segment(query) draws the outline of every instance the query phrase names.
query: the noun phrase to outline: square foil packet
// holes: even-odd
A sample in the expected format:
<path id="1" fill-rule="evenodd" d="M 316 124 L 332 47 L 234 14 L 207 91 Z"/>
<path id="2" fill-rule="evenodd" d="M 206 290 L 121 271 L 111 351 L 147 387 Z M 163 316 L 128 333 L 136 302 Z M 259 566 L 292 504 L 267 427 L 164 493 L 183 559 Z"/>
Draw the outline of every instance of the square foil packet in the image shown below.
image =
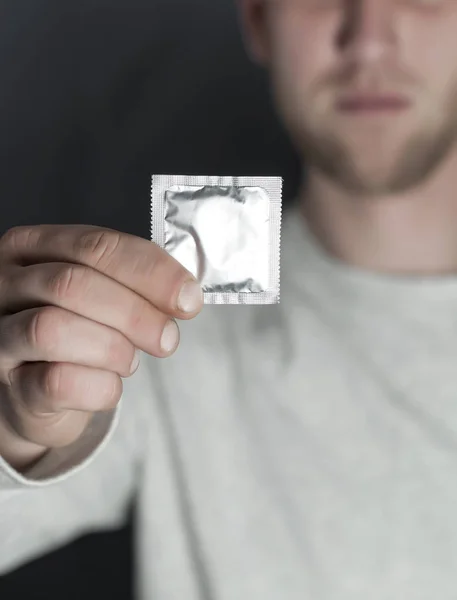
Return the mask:
<path id="1" fill-rule="evenodd" d="M 280 288 L 280 249 L 282 177 L 238 177 L 154 175 L 152 179 L 151 198 L 151 239 L 170 254 L 198 279 L 202 286 L 205 304 L 279 304 Z"/>

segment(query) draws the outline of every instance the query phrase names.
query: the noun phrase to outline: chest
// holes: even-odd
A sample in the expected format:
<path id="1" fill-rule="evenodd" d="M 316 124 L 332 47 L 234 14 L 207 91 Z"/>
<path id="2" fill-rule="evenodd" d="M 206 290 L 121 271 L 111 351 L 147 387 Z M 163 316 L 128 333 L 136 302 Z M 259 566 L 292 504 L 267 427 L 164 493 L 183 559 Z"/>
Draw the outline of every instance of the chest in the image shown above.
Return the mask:
<path id="1" fill-rule="evenodd" d="M 187 500 L 201 548 L 217 577 L 231 576 L 234 599 L 261 588 L 261 598 L 300 598 L 305 591 L 312 598 L 395 598 L 428 599 L 441 588 L 441 598 L 454 598 L 454 573 L 457 566 L 457 433 L 457 377 L 450 365 L 449 349 L 442 347 L 442 360 L 435 354 L 426 371 L 418 363 L 431 355 L 419 352 L 415 368 L 406 359 L 403 370 L 386 352 L 369 351 L 355 336 L 342 339 L 338 333 L 321 327 L 308 327 L 306 341 L 298 331 L 289 330 L 282 336 L 266 331 L 257 339 L 233 338 L 229 353 L 220 348 L 201 348 L 169 375 L 170 422 L 178 443 Z M 290 595 L 283 595 L 285 585 L 290 587 Z"/>

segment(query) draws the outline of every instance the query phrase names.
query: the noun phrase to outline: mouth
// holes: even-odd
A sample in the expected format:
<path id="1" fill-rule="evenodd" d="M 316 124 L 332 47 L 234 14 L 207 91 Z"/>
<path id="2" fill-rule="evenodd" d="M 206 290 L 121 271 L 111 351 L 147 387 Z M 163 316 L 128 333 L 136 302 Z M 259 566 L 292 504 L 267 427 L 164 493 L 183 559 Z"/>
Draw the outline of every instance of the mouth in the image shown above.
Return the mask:
<path id="1" fill-rule="evenodd" d="M 336 100 L 336 109 L 340 112 L 353 115 L 366 114 L 393 114 L 405 111 L 411 107 L 411 101 L 404 96 L 392 94 L 366 94 L 359 93 L 355 94 L 342 96 Z"/>

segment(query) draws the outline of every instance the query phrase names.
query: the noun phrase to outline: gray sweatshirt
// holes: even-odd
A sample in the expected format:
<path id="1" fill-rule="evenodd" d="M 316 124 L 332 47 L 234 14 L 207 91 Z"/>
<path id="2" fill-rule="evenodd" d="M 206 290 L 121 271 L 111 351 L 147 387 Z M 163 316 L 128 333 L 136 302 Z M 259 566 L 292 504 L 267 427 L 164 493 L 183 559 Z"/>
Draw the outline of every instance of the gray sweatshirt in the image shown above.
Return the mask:
<path id="1" fill-rule="evenodd" d="M 195 321 L 182 323 L 182 344 L 175 356 L 163 362 L 143 355 L 139 371 L 125 383 L 121 404 L 114 414 L 98 415 L 84 437 L 72 447 L 53 452 L 22 477 L 0 460 L 0 575 L 89 531 L 116 527 L 124 520 L 131 495 L 138 496 L 136 598 L 142 600 L 457 600 L 457 277 L 413 279 L 368 273 L 329 258 L 293 211 L 283 226 L 282 283 L 281 305 L 265 307 L 206 307 Z"/>

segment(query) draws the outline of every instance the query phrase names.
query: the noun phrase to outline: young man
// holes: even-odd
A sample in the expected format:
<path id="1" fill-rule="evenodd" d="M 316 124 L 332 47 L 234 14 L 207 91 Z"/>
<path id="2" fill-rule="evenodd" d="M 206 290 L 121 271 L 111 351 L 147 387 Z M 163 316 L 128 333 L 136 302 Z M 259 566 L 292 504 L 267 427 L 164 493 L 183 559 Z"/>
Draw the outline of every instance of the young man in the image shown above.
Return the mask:
<path id="1" fill-rule="evenodd" d="M 195 321 L 189 320 L 202 309 L 200 288 L 180 266 L 147 241 L 94 228 L 45 227 L 13 229 L 1 240 L 0 401 L 0 568 L 3 573 L 87 530 L 120 522 L 128 496 L 138 494 L 138 597 L 146 600 L 279 600 L 455 600 L 457 563 L 457 232 L 457 1 L 449 0 L 239 0 L 251 56 L 269 69 L 278 108 L 308 169 L 299 204 L 284 224 L 281 305 L 269 307 L 206 307 Z M 113 410 L 121 395 L 121 380 L 137 369 L 136 348 L 144 352 L 135 376 L 125 380 L 121 410 Z M 180 351 L 164 362 L 179 344 L 174 318 L 183 319 Z"/>

